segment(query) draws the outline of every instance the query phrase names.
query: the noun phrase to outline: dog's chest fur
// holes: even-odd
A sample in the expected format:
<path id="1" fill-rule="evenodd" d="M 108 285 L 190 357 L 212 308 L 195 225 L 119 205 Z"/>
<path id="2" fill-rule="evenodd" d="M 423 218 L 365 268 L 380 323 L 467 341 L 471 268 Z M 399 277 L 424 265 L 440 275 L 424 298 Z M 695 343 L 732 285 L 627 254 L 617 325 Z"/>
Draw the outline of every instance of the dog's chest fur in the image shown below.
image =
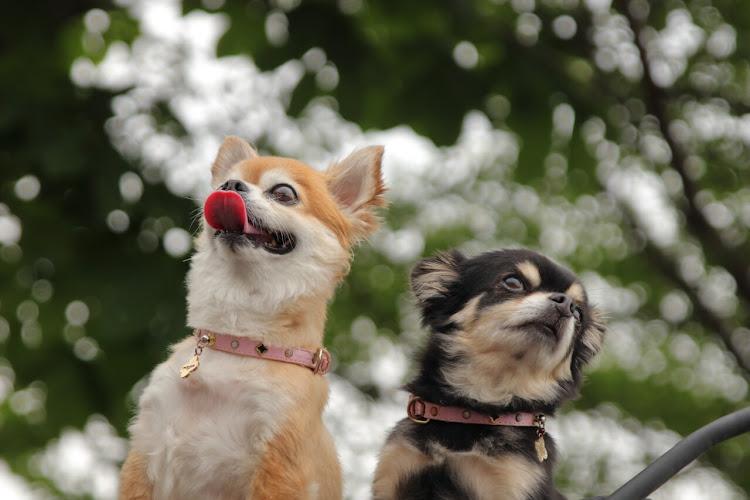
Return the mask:
<path id="1" fill-rule="evenodd" d="M 386 467 L 394 471 L 381 470 L 374 484 L 374 498 L 444 499 L 459 498 L 488 499 L 501 498 L 525 499 L 538 498 L 560 498 L 554 490 L 551 473 L 556 453 L 554 443 L 548 435 L 545 441 L 551 458 L 541 463 L 534 456 L 532 443 L 535 438 L 535 430 L 502 427 L 472 426 L 466 430 L 466 425 L 434 422 L 424 426 L 416 426 L 405 418 L 396 426 L 381 453 L 381 469 Z"/>
<path id="2" fill-rule="evenodd" d="M 267 444 L 284 423 L 278 420 L 279 415 L 289 415 L 292 408 L 302 405 L 308 397 L 287 373 L 300 367 L 239 356 L 206 349 L 201 356 L 200 368 L 186 380 L 179 377 L 179 368 L 193 353 L 195 341 L 189 338 L 175 346 L 173 354 L 153 372 L 151 381 L 141 398 L 141 411 L 131 428 L 135 446 L 151 457 L 148 474 L 161 479 L 155 485 L 154 498 L 238 498 L 246 496 L 252 479 L 247 472 L 255 469 Z M 310 375 L 311 382 L 325 395 L 325 379 Z"/>

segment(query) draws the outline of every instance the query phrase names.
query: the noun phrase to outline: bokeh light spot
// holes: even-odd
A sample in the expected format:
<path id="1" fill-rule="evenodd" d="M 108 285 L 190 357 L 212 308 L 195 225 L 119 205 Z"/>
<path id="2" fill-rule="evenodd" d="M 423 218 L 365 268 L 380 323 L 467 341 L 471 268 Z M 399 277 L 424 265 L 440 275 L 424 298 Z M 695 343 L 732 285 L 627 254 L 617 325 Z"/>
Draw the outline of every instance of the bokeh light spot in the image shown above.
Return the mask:
<path id="1" fill-rule="evenodd" d="M 90 314 L 89 309 L 85 302 L 78 300 L 74 300 L 68 304 L 65 310 L 65 316 L 67 320 L 71 325 L 80 326 L 84 325 L 88 321 Z"/>
<path id="2" fill-rule="evenodd" d="M 73 348 L 74 354 L 80 359 L 84 361 L 91 361 L 99 354 L 99 346 L 97 342 L 90 337 L 83 337 L 76 341 Z"/>
<path id="3" fill-rule="evenodd" d="M 117 209 L 110 212 L 107 217 L 107 224 L 111 231 L 115 233 L 123 233 L 128 229 L 130 224 L 130 220 L 128 214 L 121 210 Z"/>
<path id="4" fill-rule="evenodd" d="M 278 47 L 284 45 L 288 39 L 289 35 L 288 28 L 288 18 L 282 11 L 276 10 L 268 14 L 265 23 L 265 31 L 267 39 L 271 45 Z"/>
<path id="5" fill-rule="evenodd" d="M 177 258 L 184 256 L 192 249 L 192 239 L 190 233 L 181 228 L 174 227 L 169 229 L 164 233 L 163 243 L 165 251 L 171 256 Z"/>
<path id="6" fill-rule="evenodd" d="M 18 198 L 24 201 L 30 201 L 36 198 L 40 192 L 41 186 L 39 179 L 35 176 L 30 174 L 22 177 L 15 183 L 14 190 L 15 193 Z"/>
<path id="7" fill-rule="evenodd" d="M 119 178 L 119 188 L 122 198 L 129 203 L 135 203 L 141 198 L 144 186 L 140 176 L 133 172 L 126 172 Z"/>
<path id="8" fill-rule="evenodd" d="M 12 215 L 0 215 L 0 243 L 4 245 L 14 245 L 18 243 L 21 237 L 22 231 L 21 220 Z"/>
<path id="9" fill-rule="evenodd" d="M 54 292 L 54 288 L 50 281 L 44 279 L 35 281 L 32 285 L 31 290 L 32 297 L 38 302 L 43 303 L 49 301 L 52 297 Z"/>
<path id="10" fill-rule="evenodd" d="M 568 15 L 563 15 L 553 19 L 552 26 L 553 32 L 560 38 L 564 40 L 568 40 L 574 37 L 577 31 L 577 24 L 574 18 Z"/>
<path id="11" fill-rule="evenodd" d="M 461 41 L 454 47 L 453 54 L 454 61 L 461 67 L 465 69 L 470 69 L 476 67 L 479 59 L 479 55 L 475 45 L 468 41 Z"/>
<path id="12" fill-rule="evenodd" d="M 106 31 L 110 25 L 110 17 L 104 10 L 96 8 L 87 12 L 84 17 L 84 23 L 86 27 L 90 32 L 100 34 Z"/>

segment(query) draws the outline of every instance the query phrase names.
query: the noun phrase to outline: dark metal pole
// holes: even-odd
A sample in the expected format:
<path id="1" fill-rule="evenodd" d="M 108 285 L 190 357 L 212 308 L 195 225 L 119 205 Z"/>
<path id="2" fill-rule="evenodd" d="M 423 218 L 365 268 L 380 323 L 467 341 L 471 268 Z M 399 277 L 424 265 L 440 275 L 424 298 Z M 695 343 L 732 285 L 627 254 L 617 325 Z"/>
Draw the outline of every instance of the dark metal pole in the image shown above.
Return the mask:
<path id="1" fill-rule="evenodd" d="M 641 500 L 658 488 L 692 461 L 697 458 L 708 449 L 721 442 L 750 431 L 750 406 L 718 419 L 708 424 L 686 437 L 612 494 L 606 498 L 610 500 Z"/>

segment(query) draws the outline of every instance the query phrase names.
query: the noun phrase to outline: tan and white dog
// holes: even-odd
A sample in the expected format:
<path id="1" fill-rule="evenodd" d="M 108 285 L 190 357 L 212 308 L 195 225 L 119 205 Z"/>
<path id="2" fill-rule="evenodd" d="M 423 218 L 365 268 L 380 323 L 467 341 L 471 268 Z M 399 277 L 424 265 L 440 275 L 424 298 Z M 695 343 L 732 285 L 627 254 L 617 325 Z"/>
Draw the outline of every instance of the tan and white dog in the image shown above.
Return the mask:
<path id="1" fill-rule="evenodd" d="M 174 345 L 168 359 L 156 367 L 140 399 L 138 412 L 130 426 L 131 448 L 121 472 L 120 498 L 192 499 L 278 498 L 289 499 L 340 499 L 342 475 L 332 439 L 321 418 L 329 387 L 323 375 L 331 361 L 322 345 L 328 303 L 349 268 L 352 246 L 377 228 L 376 208 L 386 204 L 381 173 L 382 146 L 372 146 L 357 151 L 321 172 L 293 159 L 261 156 L 239 137 L 226 138 L 212 167 L 212 192 L 204 207 L 205 218 L 188 275 L 188 324 L 197 334 Z"/>

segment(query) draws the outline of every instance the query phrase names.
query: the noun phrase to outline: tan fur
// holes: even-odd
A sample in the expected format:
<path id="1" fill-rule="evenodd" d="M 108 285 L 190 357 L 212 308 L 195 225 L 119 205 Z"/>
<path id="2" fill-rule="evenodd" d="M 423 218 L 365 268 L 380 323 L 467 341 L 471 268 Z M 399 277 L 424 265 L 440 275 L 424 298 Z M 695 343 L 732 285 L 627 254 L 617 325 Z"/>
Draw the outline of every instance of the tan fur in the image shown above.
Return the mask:
<path id="1" fill-rule="evenodd" d="M 340 162 L 330 165 L 326 170 L 329 188 L 334 194 L 341 204 L 350 207 L 347 211 L 350 219 L 355 221 L 351 229 L 350 240 L 358 241 L 377 229 L 379 222 L 378 216 L 372 211 L 372 207 L 383 207 L 388 204 L 383 196 L 386 190 L 379 171 L 384 151 L 383 146 L 370 146 L 356 151 Z M 344 172 L 353 172 L 362 177 L 367 177 L 375 180 L 375 182 L 363 183 L 361 190 L 348 182 L 342 182 Z M 373 165 L 378 167 L 377 175 L 372 175 Z"/>
<path id="2" fill-rule="evenodd" d="M 271 499 L 332 499 L 341 497 L 340 467 L 328 431 L 319 419 L 299 418 L 305 415 L 317 415 L 323 412 L 323 403 L 327 397 L 327 384 L 312 384 L 312 388 L 298 404 L 291 415 L 281 425 L 280 430 L 267 445 L 249 488 L 248 499 L 258 500 Z M 297 377 L 287 379 L 288 384 L 299 384 Z M 310 489 L 312 483 L 318 483 L 318 487 Z"/>
<path id="3" fill-rule="evenodd" d="M 491 500 L 501 498 L 524 498 L 529 491 L 533 491 L 543 479 L 544 475 L 543 469 L 521 457 L 512 455 L 505 455 L 493 458 L 477 453 L 461 453 L 452 455 L 447 459 L 454 464 L 458 480 L 466 485 L 476 493 L 476 500 L 484 499 Z"/>
<path id="4" fill-rule="evenodd" d="M 477 318 L 477 308 L 482 296 L 477 296 L 470 300 L 464 307 L 451 317 L 451 321 L 459 325 L 464 329 L 469 329 Z"/>
<path id="5" fill-rule="evenodd" d="M 433 297 L 447 293 L 447 285 L 458 277 L 458 275 L 453 258 L 450 254 L 439 252 L 434 259 L 427 260 L 422 264 L 427 272 L 423 273 L 412 281 L 412 290 L 419 301 L 423 302 Z"/>
<path id="6" fill-rule="evenodd" d="M 517 265 L 518 271 L 524 276 L 531 286 L 533 288 L 538 288 L 542 281 L 539 272 L 538 268 L 532 263 L 527 261 L 528 262 L 523 262 Z"/>
<path id="7" fill-rule="evenodd" d="M 546 400 L 554 395 L 554 381 L 571 380 L 570 359 L 566 345 L 560 344 L 554 352 L 532 339 L 521 329 L 513 330 L 522 326 L 509 323 L 509 319 L 516 316 L 521 303 L 514 301 L 503 302 L 486 310 L 479 316 L 475 313 L 482 296 L 478 296 L 468 302 L 466 306 L 451 318 L 463 327 L 453 338 L 449 348 L 452 355 L 464 357 L 472 361 L 456 366 L 445 366 L 442 371 L 450 384 L 461 391 L 466 391 L 479 401 L 508 402 L 513 395 L 534 400 Z M 501 327 L 506 330 L 502 336 L 496 333 Z M 547 294 L 539 294 L 544 298 Z"/>
<path id="8" fill-rule="evenodd" d="M 527 492 L 535 490 L 544 477 L 544 470 L 535 463 L 529 463 L 525 458 L 515 455 L 502 455 L 498 457 L 491 457 L 475 452 L 449 453 L 437 448 L 433 457 L 426 455 L 402 439 L 396 439 L 386 444 L 381 451 L 372 490 L 374 500 L 395 499 L 398 483 L 403 479 L 413 475 L 423 468 L 445 462 L 449 463 L 455 472 L 455 477 L 471 491 L 475 492 L 477 500 L 485 499 L 490 500 L 500 498 L 524 498 Z"/>
<path id="9" fill-rule="evenodd" d="M 237 137 L 231 136 L 226 138 L 219 150 L 217 157 L 211 169 L 213 186 L 216 187 L 221 183 L 221 179 L 225 179 L 228 171 L 232 166 L 248 158 L 258 157 L 257 151 L 244 141 Z"/>
<path id="10" fill-rule="evenodd" d="M 331 440 L 321 438 L 323 429 L 318 426 L 306 425 L 298 419 L 292 419 L 282 426 L 283 430 L 268 444 L 268 448 L 261 458 L 260 467 L 250 485 L 248 499 L 258 500 L 267 499 L 312 499 L 341 498 L 340 468 Z M 319 485 L 314 488 L 308 486 L 314 482 Z M 300 409 L 301 414 L 305 409 Z"/>
<path id="11" fill-rule="evenodd" d="M 432 458 L 424 454 L 411 445 L 401 440 L 395 440 L 386 444 L 381 450 L 373 484 L 373 492 L 375 500 L 392 498 L 395 496 L 397 484 L 401 478 L 410 476 L 419 470 L 436 462 Z"/>
<path id="12" fill-rule="evenodd" d="M 131 449 L 121 470 L 120 485 L 120 491 L 119 498 L 122 500 L 150 500 L 153 496 L 153 488 L 151 483 L 148 478 L 147 473 L 148 458 Z"/>
<path id="13" fill-rule="evenodd" d="M 575 282 L 566 290 L 565 294 L 569 296 L 572 300 L 578 303 L 585 301 L 586 296 L 583 287 L 579 282 Z"/>

